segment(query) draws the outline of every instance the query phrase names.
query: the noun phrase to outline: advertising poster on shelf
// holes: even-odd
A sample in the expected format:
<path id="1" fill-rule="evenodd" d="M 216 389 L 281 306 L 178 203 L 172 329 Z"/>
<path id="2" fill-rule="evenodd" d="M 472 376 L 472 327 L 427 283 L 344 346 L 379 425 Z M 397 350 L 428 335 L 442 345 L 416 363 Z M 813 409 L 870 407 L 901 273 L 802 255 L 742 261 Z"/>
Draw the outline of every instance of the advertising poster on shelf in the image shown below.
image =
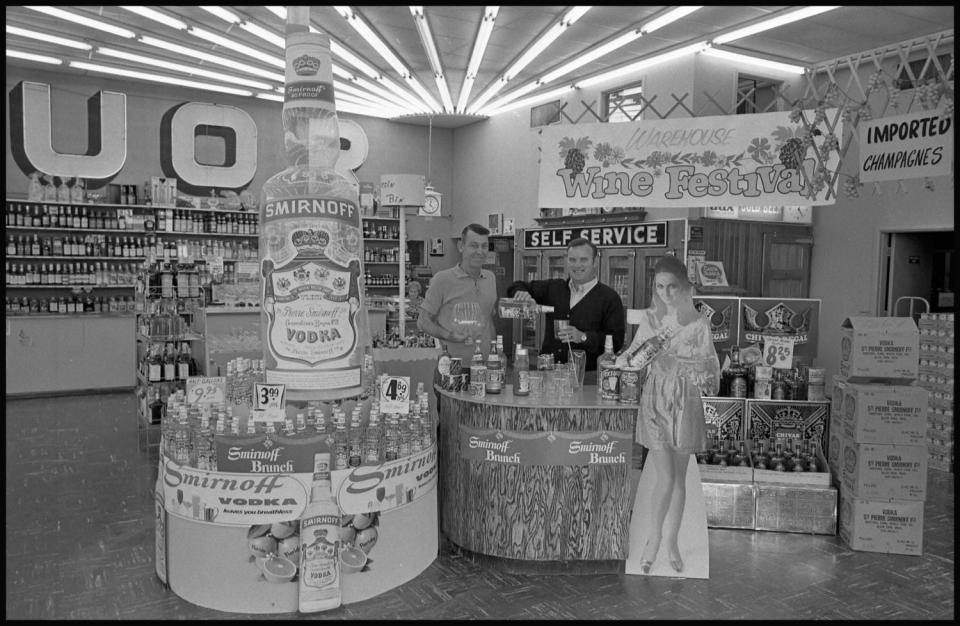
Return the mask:
<path id="1" fill-rule="evenodd" d="M 728 296 L 710 296 L 694 295 L 693 300 L 695 308 L 709 321 L 713 342 L 718 355 L 723 355 L 737 342 L 739 334 L 739 298 Z"/>
<path id="2" fill-rule="evenodd" d="M 809 146 L 803 142 L 812 135 L 804 123 L 792 121 L 790 111 L 730 116 L 642 120 L 618 123 L 601 122 L 545 126 L 537 130 L 540 141 L 538 206 L 583 208 L 617 206 L 642 206 L 647 207 L 829 205 L 836 203 L 836 186 L 820 175 L 821 167 L 834 172 L 840 163 L 837 148 L 824 143 L 843 136 L 842 122 L 833 108 L 826 111 L 826 120 L 837 120 L 835 128 L 818 127 Z M 806 111 L 807 119 L 814 119 L 814 111 Z M 819 156 L 826 153 L 825 163 Z"/>
<path id="3" fill-rule="evenodd" d="M 820 307 L 820 299 L 798 298 L 739 298 L 739 337 L 738 342 L 741 348 L 750 345 L 756 345 L 762 349 L 765 347 L 764 337 L 784 337 L 793 339 L 792 357 L 794 365 L 805 364 L 810 366 L 817 355 L 818 331 Z M 764 350 L 764 357 L 768 356 Z"/>
<path id="4" fill-rule="evenodd" d="M 279 436 L 258 435 L 239 439 L 234 437 L 217 442 L 218 464 L 232 471 L 203 471 L 179 465 L 166 458 L 162 459 L 158 501 L 166 510 L 167 547 L 166 558 L 169 585 L 178 595 L 196 604 L 218 610 L 265 614 L 297 611 L 299 567 L 301 543 L 299 519 L 309 501 L 314 453 L 329 448 L 316 437 L 301 442 Z M 342 603 L 347 604 L 371 598 L 415 578 L 436 559 L 438 548 L 437 490 L 437 450 L 435 445 L 422 452 L 394 461 L 371 463 L 331 472 L 332 491 L 342 509 L 339 547 Z M 277 576 L 266 562 L 286 558 L 291 576 Z"/>

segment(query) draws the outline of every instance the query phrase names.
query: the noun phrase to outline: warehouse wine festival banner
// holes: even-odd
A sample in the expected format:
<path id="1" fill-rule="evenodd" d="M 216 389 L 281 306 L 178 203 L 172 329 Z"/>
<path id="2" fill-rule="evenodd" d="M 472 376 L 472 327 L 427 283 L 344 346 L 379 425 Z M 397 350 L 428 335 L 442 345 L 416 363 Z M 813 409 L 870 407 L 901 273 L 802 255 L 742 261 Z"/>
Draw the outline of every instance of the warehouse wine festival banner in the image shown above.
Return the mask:
<path id="1" fill-rule="evenodd" d="M 839 161 L 836 138 L 842 136 L 842 122 L 838 120 L 832 132 L 821 124 L 811 132 L 799 119 L 793 123 L 790 111 L 759 114 L 665 119 L 615 123 L 587 123 L 547 126 L 538 130 L 541 143 L 538 202 L 541 207 L 595 207 L 628 206 L 659 207 L 789 205 L 834 205 L 836 194 L 831 182 Z M 837 119 L 835 108 L 826 110 L 826 120 Z M 805 112 L 807 119 L 814 119 L 814 112 Z"/>

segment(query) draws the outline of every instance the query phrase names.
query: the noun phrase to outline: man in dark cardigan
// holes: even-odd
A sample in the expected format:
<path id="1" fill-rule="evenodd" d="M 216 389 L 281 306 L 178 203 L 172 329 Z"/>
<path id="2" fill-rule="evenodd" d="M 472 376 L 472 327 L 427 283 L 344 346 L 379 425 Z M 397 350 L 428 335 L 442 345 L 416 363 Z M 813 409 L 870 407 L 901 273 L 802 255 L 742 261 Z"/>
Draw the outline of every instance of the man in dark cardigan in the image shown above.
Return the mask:
<path id="1" fill-rule="evenodd" d="M 523 301 L 532 300 L 539 304 L 553 306 L 555 312 L 546 314 L 546 322 L 540 354 L 553 354 L 556 362 L 566 362 L 568 358 L 568 346 L 586 350 L 586 371 L 595 373 L 598 356 L 603 353 L 605 336 L 612 335 L 615 353 L 622 349 L 625 332 L 625 313 L 622 301 L 617 291 L 598 281 L 599 256 L 597 247 L 586 238 L 577 238 L 568 243 L 566 262 L 568 278 L 513 282 L 507 289 L 507 296 Z M 554 327 L 554 319 L 569 319 L 569 325 L 557 334 Z M 595 374 L 587 378 L 595 382 Z"/>

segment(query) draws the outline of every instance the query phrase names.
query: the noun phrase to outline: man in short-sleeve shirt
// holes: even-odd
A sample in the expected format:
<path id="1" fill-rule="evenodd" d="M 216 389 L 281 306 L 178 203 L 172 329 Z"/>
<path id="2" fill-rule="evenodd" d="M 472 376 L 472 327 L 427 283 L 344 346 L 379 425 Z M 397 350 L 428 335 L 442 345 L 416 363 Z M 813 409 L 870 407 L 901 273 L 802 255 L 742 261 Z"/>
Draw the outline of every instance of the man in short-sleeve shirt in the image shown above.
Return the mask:
<path id="1" fill-rule="evenodd" d="M 451 357 L 460 358 L 464 367 L 469 368 L 470 360 L 475 348 L 474 339 L 480 338 L 482 352 L 485 359 L 489 351 L 490 341 L 496 337 L 493 323 L 497 302 L 496 279 L 492 272 L 481 267 L 486 261 L 489 245 L 489 229 L 477 224 L 471 224 L 463 229 L 458 248 L 462 260 L 453 267 L 436 273 L 431 280 L 422 302 L 418 323 L 419 328 L 446 344 Z M 454 323 L 454 307 L 459 302 L 478 302 L 480 314 L 479 328 L 469 334 L 461 327 Z"/>

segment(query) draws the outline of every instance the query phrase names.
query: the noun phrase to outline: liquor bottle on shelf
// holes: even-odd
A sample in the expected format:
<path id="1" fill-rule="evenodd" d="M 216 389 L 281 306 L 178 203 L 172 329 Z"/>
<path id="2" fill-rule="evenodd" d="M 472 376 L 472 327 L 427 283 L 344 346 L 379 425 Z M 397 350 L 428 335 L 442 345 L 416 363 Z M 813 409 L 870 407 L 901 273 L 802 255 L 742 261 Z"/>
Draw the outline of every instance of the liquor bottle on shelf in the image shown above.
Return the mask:
<path id="1" fill-rule="evenodd" d="M 729 397 L 740 398 L 746 398 L 748 394 L 748 385 L 746 368 L 742 364 L 740 360 L 740 351 L 738 346 L 732 346 L 730 350 L 731 361 L 728 370 L 728 393 Z"/>
<path id="2" fill-rule="evenodd" d="M 783 445 L 780 441 L 775 444 L 775 452 L 770 461 L 770 470 L 787 472 L 787 465 L 786 460 L 783 454 Z"/>
<path id="3" fill-rule="evenodd" d="M 177 362 L 177 379 L 181 380 L 185 380 L 191 375 L 193 370 L 192 365 L 192 356 L 190 346 L 188 342 L 181 342 L 180 351 Z"/>
<path id="4" fill-rule="evenodd" d="M 388 414 L 385 419 L 383 461 L 391 461 L 399 458 L 399 438 L 398 425 L 395 414 Z"/>
<path id="5" fill-rule="evenodd" d="M 712 455 L 710 461 L 712 465 L 726 466 L 729 464 L 726 450 L 724 448 L 723 444 L 718 437 L 716 441 L 716 445 L 712 450 Z"/>
<path id="6" fill-rule="evenodd" d="M 163 369 L 163 381 L 171 381 L 176 380 L 176 358 L 174 349 L 172 343 L 166 343 L 164 348 Z"/>
<path id="7" fill-rule="evenodd" d="M 751 459 L 753 466 L 757 469 L 767 469 L 768 460 L 769 460 L 765 450 L 759 439 L 755 439 L 752 451 L 751 452 Z"/>
<path id="8" fill-rule="evenodd" d="M 816 442 L 809 442 L 809 454 L 806 460 L 807 465 L 806 469 L 810 472 L 821 472 L 820 464 L 817 458 L 817 452 L 818 448 Z"/>
<path id="9" fill-rule="evenodd" d="M 620 396 L 619 383 L 619 378 L 620 368 L 616 365 L 617 356 L 614 352 L 613 339 L 612 335 L 606 335 L 604 342 L 604 351 L 599 357 L 597 361 L 597 377 L 599 392 L 601 400 L 618 401 Z"/>
<path id="10" fill-rule="evenodd" d="M 733 466 L 737 466 L 744 467 L 749 466 L 749 458 L 745 449 L 745 442 L 739 441 L 737 450 L 733 456 L 730 463 Z"/>
<path id="11" fill-rule="evenodd" d="M 368 423 L 364 433 L 364 448 L 363 453 L 365 462 L 373 464 L 378 464 L 381 460 L 381 447 L 382 429 L 379 423 L 379 407 L 378 403 L 372 403 Z"/>
<path id="12" fill-rule="evenodd" d="M 349 447 L 348 434 L 346 429 L 345 416 L 337 412 L 334 418 L 335 429 L 333 433 L 333 438 L 334 442 L 333 449 L 333 469 L 346 469 L 349 465 Z"/>
<path id="13" fill-rule="evenodd" d="M 360 409 L 359 405 L 354 408 L 351 416 L 351 420 L 348 433 L 348 467 L 358 467 L 363 461 L 363 455 L 364 431 L 361 424 Z"/>

